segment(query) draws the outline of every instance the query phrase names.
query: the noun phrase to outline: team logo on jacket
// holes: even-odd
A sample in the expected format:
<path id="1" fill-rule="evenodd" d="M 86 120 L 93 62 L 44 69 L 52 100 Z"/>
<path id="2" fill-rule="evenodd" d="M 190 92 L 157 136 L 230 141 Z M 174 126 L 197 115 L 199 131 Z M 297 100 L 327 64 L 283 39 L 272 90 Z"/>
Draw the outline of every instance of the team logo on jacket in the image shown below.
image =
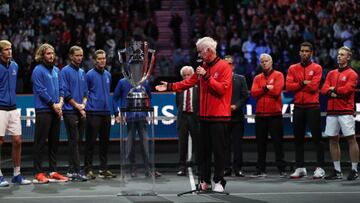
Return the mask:
<path id="1" fill-rule="evenodd" d="M 16 71 L 14 70 L 12 71 L 12 75 L 16 76 L 14 75 L 16 75 Z"/>
<path id="2" fill-rule="evenodd" d="M 219 76 L 218 72 L 215 72 L 213 77 L 216 78 L 218 78 L 218 74 Z"/>
<path id="3" fill-rule="evenodd" d="M 108 77 L 106 80 L 106 83 L 110 83 L 110 79 Z"/>
<path id="4" fill-rule="evenodd" d="M 312 69 L 309 73 L 309 76 L 313 76 L 314 75 L 314 71 Z"/>
<path id="5" fill-rule="evenodd" d="M 342 81 L 346 81 L 347 79 L 346 75 L 345 77 L 344 75 L 341 79 Z"/>
<path id="6" fill-rule="evenodd" d="M 269 82 L 269 84 L 273 84 L 274 83 L 274 79 L 271 79 Z"/>

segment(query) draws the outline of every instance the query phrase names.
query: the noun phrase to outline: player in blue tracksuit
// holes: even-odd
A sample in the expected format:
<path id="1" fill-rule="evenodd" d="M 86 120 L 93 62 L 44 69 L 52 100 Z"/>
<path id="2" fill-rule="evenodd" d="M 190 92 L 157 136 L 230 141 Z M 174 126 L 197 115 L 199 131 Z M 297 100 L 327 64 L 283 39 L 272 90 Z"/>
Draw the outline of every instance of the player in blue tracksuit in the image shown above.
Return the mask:
<path id="1" fill-rule="evenodd" d="M 69 170 L 67 176 L 71 178 L 72 181 L 85 181 L 88 179 L 80 172 L 80 148 L 79 144 L 83 137 L 86 121 L 86 116 L 85 107 L 87 102 L 88 88 L 87 90 L 86 76 L 85 72 L 82 68 L 81 65 L 83 58 L 83 49 L 78 46 L 72 46 L 69 50 L 69 58 L 71 63 L 64 67 L 61 71 L 61 76 L 64 94 L 64 98 L 65 102 L 63 108 L 63 116 L 68 138 L 69 156 Z"/>
<path id="2" fill-rule="evenodd" d="M 16 85 L 18 69 L 18 65 L 13 61 L 11 60 L 12 56 L 12 45 L 9 41 L 5 40 L 1 40 L 0 43 L 0 163 L 1 161 L 1 147 L 4 141 L 5 134 L 12 136 L 12 147 L 14 167 L 14 175 L 12 179 L 12 183 L 23 184 L 30 184 L 31 182 L 27 180 L 20 174 L 21 152 L 21 124 L 20 115 L 16 108 Z M 0 187 L 6 187 L 10 184 L 5 180 L 0 167 Z"/>
<path id="3" fill-rule="evenodd" d="M 95 53 L 95 67 L 86 74 L 86 78 L 88 89 L 88 101 L 85 109 L 86 111 L 86 141 L 85 164 L 85 170 L 88 177 L 92 179 L 96 177 L 93 171 L 93 153 L 96 142 L 97 135 L 99 134 L 100 145 L 99 150 L 100 166 L 99 177 L 104 178 L 108 178 L 117 177 L 112 172 L 108 170 L 107 163 L 107 154 L 111 124 L 110 103 L 110 96 L 111 74 L 105 69 L 106 63 L 106 53 L 102 50 L 97 50 Z"/>
<path id="4" fill-rule="evenodd" d="M 54 65 L 55 61 L 55 51 L 52 45 L 44 43 L 38 48 L 35 55 L 35 59 L 39 64 L 34 69 L 32 74 L 33 90 L 35 101 L 35 107 L 36 119 L 34 143 L 34 168 L 35 176 L 34 183 L 48 183 L 49 181 L 60 182 L 65 182 L 69 179 L 57 172 L 57 163 L 56 154 L 58 150 L 60 130 L 60 120 L 62 115 L 63 93 L 59 69 Z M 48 140 L 48 151 L 50 175 L 47 177 L 42 167 L 42 162 L 45 152 L 46 140 Z"/>
<path id="5" fill-rule="evenodd" d="M 145 174 L 149 177 L 151 170 L 150 172 L 149 156 L 148 143 L 144 137 L 146 134 L 146 122 L 147 112 L 126 112 L 126 118 L 120 118 L 119 113 L 119 108 L 127 108 L 127 96 L 132 86 L 124 77 L 118 83 L 115 89 L 113 97 L 113 111 L 117 122 L 120 123 L 122 119 L 126 120 L 127 126 L 128 137 L 127 144 L 127 152 L 126 156 L 130 162 L 130 172 L 132 177 L 136 177 L 135 158 L 135 140 L 137 134 L 142 144 L 140 147 L 145 169 Z M 140 86 L 146 91 L 146 92 L 149 97 L 151 97 L 151 91 L 148 79 Z M 160 176 L 160 173 L 156 172 L 154 176 Z"/>

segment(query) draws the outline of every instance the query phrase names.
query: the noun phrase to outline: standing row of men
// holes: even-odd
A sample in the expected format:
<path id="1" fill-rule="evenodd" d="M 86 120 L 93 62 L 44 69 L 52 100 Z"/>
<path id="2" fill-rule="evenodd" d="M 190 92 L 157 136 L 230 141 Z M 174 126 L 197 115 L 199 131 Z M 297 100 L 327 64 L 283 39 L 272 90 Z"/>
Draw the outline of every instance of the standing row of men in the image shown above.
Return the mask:
<path id="1" fill-rule="evenodd" d="M 325 136 L 329 137 L 329 146 L 334 166 L 334 170 L 326 176 L 323 168 L 324 164 L 324 148 L 321 141 L 322 136 L 321 129 L 321 120 L 319 98 L 319 94 L 320 82 L 322 74 L 322 67 L 311 61 L 313 50 L 313 46 L 309 43 L 305 42 L 301 44 L 300 53 L 301 62 L 290 66 L 288 72 L 286 79 L 286 90 L 294 93 L 293 127 L 295 139 L 295 152 L 296 169 L 289 177 L 295 179 L 307 176 L 307 172 L 304 166 L 304 141 L 307 125 L 309 126 L 313 141 L 314 141 L 317 154 L 317 166 L 312 177 L 315 179 L 323 178 L 328 179 L 342 179 L 342 174 L 340 164 L 340 157 L 339 136 L 340 130 L 349 143 L 349 150 L 352 167 L 347 179 L 354 180 L 358 178 L 358 171 L 357 171 L 359 151 L 355 135 L 354 101 L 355 91 L 358 75 L 349 65 L 352 54 L 351 50 L 346 47 L 341 47 L 338 51 L 338 68 L 329 72 L 321 89 L 321 93 L 328 96 L 327 115 L 326 121 Z M 255 77 L 251 90 L 251 94 L 256 100 L 256 136 L 258 151 L 258 161 L 257 172 L 253 175 L 256 177 L 262 177 L 266 176 L 265 164 L 266 150 L 266 143 L 268 132 L 271 136 L 274 144 L 276 161 L 281 177 L 286 177 L 284 156 L 282 146 L 283 133 L 281 92 L 284 87 L 284 76 L 279 72 L 273 69 L 271 56 L 263 53 L 260 57 L 260 62 L 263 72 Z"/>
<path id="2" fill-rule="evenodd" d="M 256 113 L 255 120 L 256 138 L 258 159 L 257 170 L 252 177 L 266 177 L 266 147 L 269 133 L 271 137 L 275 151 L 276 163 L 281 177 L 287 177 L 285 170 L 287 165 L 284 160 L 283 141 L 282 92 L 285 86 L 287 91 L 294 93 L 293 127 L 295 139 L 295 152 L 296 169 L 289 177 L 293 179 L 300 178 L 307 176 L 307 172 L 304 166 L 304 145 L 307 126 L 310 128 L 311 138 L 315 144 L 317 156 L 317 165 L 314 171 L 313 178 L 338 179 L 342 178 L 340 159 L 339 135 L 341 130 L 348 142 L 352 167 L 347 179 L 354 180 L 358 178 L 357 168 L 359 152 L 355 135 L 354 100 L 355 90 L 357 83 L 357 73 L 348 65 L 352 55 L 351 49 L 342 46 L 338 51 L 338 68 L 329 72 L 324 85 L 321 89 L 321 93 L 328 96 L 328 102 L 325 134 L 329 139 L 330 151 L 334 166 L 334 170 L 326 176 L 324 169 L 324 147 L 322 143 L 321 120 L 319 97 L 320 82 L 322 74 L 322 67 L 311 60 L 313 53 L 313 45 L 305 41 L 301 46 L 299 53 L 301 62 L 290 66 L 286 79 L 286 84 L 282 73 L 273 69 L 272 57 L 266 53 L 260 56 L 261 73 L 254 78 L 250 93 L 256 100 Z M 226 64 L 216 56 L 216 43 L 212 38 L 206 37 L 198 40 L 196 44 L 199 54 L 205 62 L 196 69 L 196 75 L 191 67 L 186 66 L 181 69 L 180 73 L 184 80 L 176 83 L 163 82 L 155 88 L 159 91 L 172 90 L 177 91 L 178 121 L 180 164 L 180 170 L 177 175 L 186 175 L 185 162 L 187 139 L 189 132 L 195 142 L 197 160 L 200 170 L 200 180 L 199 189 L 204 190 L 211 188 L 208 159 L 211 159 L 211 152 L 214 153 L 215 169 L 214 180 L 215 184 L 214 191 L 224 191 L 226 181 L 222 176 L 232 175 L 232 168 L 237 176 L 244 176 L 241 170 L 242 160 L 242 150 L 241 143 L 244 130 L 244 116 L 241 109 L 248 97 L 246 84 L 237 74 L 232 74 L 232 85 L 230 80 L 228 64 L 232 65 L 232 60 L 225 58 Z M 196 109 L 187 108 L 187 97 L 193 98 L 198 95 L 191 94 L 199 85 L 200 105 L 199 118 L 195 115 Z M 232 99 L 229 100 L 228 95 L 223 92 L 232 88 Z M 234 155 L 231 170 L 230 152 L 233 147 Z M 198 132 L 196 125 L 190 126 L 199 119 L 200 129 Z M 224 130 L 219 130 L 224 123 Z M 191 104 L 195 106 L 190 98 Z"/>
<path id="3" fill-rule="evenodd" d="M 94 148 L 98 134 L 100 143 L 99 157 L 100 161 L 100 168 L 98 176 L 102 178 L 110 178 L 117 177 L 108 169 L 107 160 L 107 153 L 111 123 L 110 104 L 109 98 L 110 94 L 111 74 L 105 69 L 106 63 L 106 52 L 98 49 L 95 53 L 95 67 L 85 74 L 81 66 L 83 51 L 81 47 L 75 46 L 71 47 L 69 51 L 70 64 L 66 66 L 60 71 L 55 65 L 55 50 L 51 45 L 45 43 L 38 48 L 35 55 L 35 59 L 38 64 L 34 69 L 32 76 L 36 118 L 34 145 L 34 169 L 35 175 L 33 183 L 64 182 L 70 179 L 76 181 L 84 181 L 96 178 L 93 168 L 93 160 Z M 31 182 L 20 175 L 21 139 L 21 125 L 20 116 L 16 108 L 16 94 L 15 90 L 18 67 L 16 63 L 11 60 L 12 56 L 11 43 L 6 40 L 0 40 L 1 61 L 0 68 L 1 89 L 0 110 L 0 147 L 3 142 L 5 134 L 12 135 L 13 148 L 14 172 L 13 183 L 22 184 L 30 184 Z M 69 142 L 69 171 L 66 177 L 58 172 L 56 155 L 58 150 L 60 130 L 60 120 L 63 115 Z M 84 167 L 86 174 L 82 172 L 80 165 L 80 146 L 83 139 L 84 129 L 86 133 L 85 156 Z M 48 144 L 49 173 L 47 174 L 43 168 L 42 164 L 44 157 L 46 144 Z M 0 169 L 0 186 L 8 186 L 9 184 L 4 178 Z"/>

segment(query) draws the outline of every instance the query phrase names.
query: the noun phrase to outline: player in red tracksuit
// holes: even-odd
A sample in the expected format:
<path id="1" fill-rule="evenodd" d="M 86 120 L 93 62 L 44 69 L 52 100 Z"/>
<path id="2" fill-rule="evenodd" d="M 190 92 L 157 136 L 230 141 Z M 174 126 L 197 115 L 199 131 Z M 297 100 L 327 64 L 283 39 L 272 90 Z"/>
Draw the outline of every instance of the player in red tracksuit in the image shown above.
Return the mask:
<path id="1" fill-rule="evenodd" d="M 285 169 L 286 165 L 285 161 L 283 160 L 284 156 L 282 143 L 283 139 L 282 103 L 282 99 L 281 94 L 284 87 L 284 77 L 282 73 L 273 69 L 272 66 L 272 57 L 267 54 L 260 54 L 260 62 L 263 72 L 256 76 L 254 79 L 251 90 L 251 96 L 256 99 L 256 109 L 255 124 L 257 148 L 258 155 L 257 172 L 251 176 L 256 177 L 266 177 L 266 148 L 269 132 L 273 141 L 275 151 L 276 163 L 281 177 L 286 177 Z"/>
<path id="2" fill-rule="evenodd" d="M 315 179 L 319 179 L 325 177 L 325 171 L 322 169 L 324 164 L 324 149 L 322 141 L 320 108 L 319 101 L 319 89 L 322 72 L 322 67 L 318 64 L 312 62 L 311 58 L 313 54 L 313 47 L 311 43 L 305 42 L 300 45 L 299 55 L 301 59 L 301 63 L 294 64 L 289 67 L 286 79 L 286 90 L 294 93 L 293 127 L 293 131 L 295 139 L 296 163 L 296 170 L 290 176 L 290 178 L 300 178 L 308 175 L 304 164 L 304 140 L 306 132 L 306 126 L 308 125 L 311 132 L 313 142 L 314 141 L 317 154 L 317 166 L 312 177 Z"/>
<path id="3" fill-rule="evenodd" d="M 355 89 L 357 84 L 358 74 L 348 65 L 352 55 L 351 49 L 347 47 L 341 47 L 338 51 L 337 61 L 339 66 L 338 68 L 329 72 L 327 76 L 324 84 L 321 90 L 321 93 L 328 96 L 327 113 L 325 135 L 329 137 L 329 145 L 334 167 L 333 172 L 324 178 L 329 180 L 336 179 L 342 179 L 342 175 L 340 163 L 340 158 L 341 156 L 339 142 L 339 133 L 341 129 L 343 135 L 349 143 L 349 152 L 352 165 L 352 169 L 347 178 L 349 180 L 354 180 L 358 178 L 358 173 L 357 169 L 359 157 L 359 150 L 355 135 L 354 101 Z"/>
<path id="4" fill-rule="evenodd" d="M 200 108 L 199 112 L 200 126 L 199 152 L 200 170 L 201 181 L 199 187 L 202 190 L 206 190 L 210 188 L 211 184 L 211 163 L 212 151 L 214 154 L 214 164 L 215 168 L 213 180 L 215 182 L 214 191 L 220 192 L 224 191 L 226 182 L 223 177 L 224 169 L 224 159 L 225 135 L 231 116 L 232 76 L 232 71 L 230 65 L 225 61 L 219 58 L 216 53 L 217 42 L 209 37 L 205 37 L 198 40 L 196 44 L 197 50 L 204 62 L 201 66 L 197 67 L 196 73 L 189 78 L 179 82 L 173 83 L 162 82 L 162 85 L 155 86 L 158 91 L 162 91 L 171 90 L 179 92 L 195 85 L 200 81 Z"/>

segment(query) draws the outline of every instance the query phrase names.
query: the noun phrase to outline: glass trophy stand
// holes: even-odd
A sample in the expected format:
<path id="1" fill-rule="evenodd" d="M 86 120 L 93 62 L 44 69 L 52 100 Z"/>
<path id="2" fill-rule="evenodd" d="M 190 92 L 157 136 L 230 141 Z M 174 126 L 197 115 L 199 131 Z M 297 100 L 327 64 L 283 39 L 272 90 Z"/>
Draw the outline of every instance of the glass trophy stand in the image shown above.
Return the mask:
<path id="1" fill-rule="evenodd" d="M 154 108 L 120 108 L 120 116 L 121 120 L 120 125 L 120 174 L 121 188 L 125 188 L 116 196 L 155 196 L 155 186 L 154 147 Z"/>

